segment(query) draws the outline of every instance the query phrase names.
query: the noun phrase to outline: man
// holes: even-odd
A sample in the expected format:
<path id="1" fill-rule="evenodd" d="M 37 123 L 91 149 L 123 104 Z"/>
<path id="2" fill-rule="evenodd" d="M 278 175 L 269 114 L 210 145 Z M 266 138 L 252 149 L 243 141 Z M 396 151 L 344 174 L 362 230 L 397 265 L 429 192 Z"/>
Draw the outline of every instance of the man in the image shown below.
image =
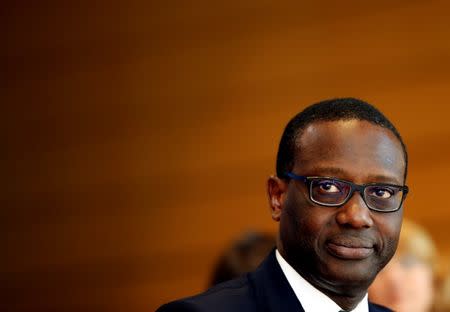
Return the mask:
<path id="1" fill-rule="evenodd" d="M 403 212 L 402 205 L 409 188 L 405 185 L 407 169 L 407 152 L 401 137 L 390 121 L 371 105 L 357 99 L 345 98 L 325 101 L 312 105 L 297 115 L 288 123 L 281 139 L 277 159 L 277 175 L 268 179 L 268 194 L 273 220 L 279 222 L 279 232 L 276 249 L 264 261 L 257 270 L 238 279 L 223 283 L 202 294 L 170 303 L 160 308 L 157 312 L 180 311 L 215 311 L 220 312 L 243 311 L 334 311 L 376 312 L 390 310 L 368 302 L 367 289 L 377 274 L 393 256 L 398 242 Z"/>

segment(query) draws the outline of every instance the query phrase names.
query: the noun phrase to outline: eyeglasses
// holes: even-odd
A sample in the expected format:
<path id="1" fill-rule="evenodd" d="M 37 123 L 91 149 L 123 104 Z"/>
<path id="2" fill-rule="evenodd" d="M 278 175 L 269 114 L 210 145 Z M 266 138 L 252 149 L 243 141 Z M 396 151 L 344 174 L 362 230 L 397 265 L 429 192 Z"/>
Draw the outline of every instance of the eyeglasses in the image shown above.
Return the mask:
<path id="1" fill-rule="evenodd" d="M 374 183 L 359 185 L 351 182 L 330 177 L 312 177 L 300 176 L 290 172 L 284 175 L 291 179 L 304 182 L 308 187 L 310 200 L 319 205 L 332 207 L 345 205 L 352 196 L 355 191 L 359 192 L 368 208 L 375 211 L 384 212 L 393 212 L 398 210 L 401 206 L 409 190 L 408 186 L 404 186 L 380 183 Z"/>

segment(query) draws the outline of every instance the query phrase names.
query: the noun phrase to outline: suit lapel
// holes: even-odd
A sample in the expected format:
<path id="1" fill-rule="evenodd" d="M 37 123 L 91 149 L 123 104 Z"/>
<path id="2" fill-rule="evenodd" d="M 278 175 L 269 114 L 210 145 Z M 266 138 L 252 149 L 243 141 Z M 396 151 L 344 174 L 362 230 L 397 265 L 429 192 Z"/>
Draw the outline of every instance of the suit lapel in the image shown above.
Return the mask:
<path id="1" fill-rule="evenodd" d="M 255 293 L 256 299 L 259 307 L 259 311 L 274 312 L 305 312 L 287 280 L 278 263 L 275 256 L 275 250 L 273 250 L 256 271 L 249 274 L 249 280 Z"/>
<path id="2" fill-rule="evenodd" d="M 249 273 L 248 277 L 251 288 L 255 295 L 258 307 L 258 311 L 271 312 L 305 312 L 301 305 L 277 261 L 275 255 L 275 249 L 270 254 L 257 269 L 254 273 Z M 389 312 L 390 310 L 378 305 L 369 302 L 369 312 Z"/>

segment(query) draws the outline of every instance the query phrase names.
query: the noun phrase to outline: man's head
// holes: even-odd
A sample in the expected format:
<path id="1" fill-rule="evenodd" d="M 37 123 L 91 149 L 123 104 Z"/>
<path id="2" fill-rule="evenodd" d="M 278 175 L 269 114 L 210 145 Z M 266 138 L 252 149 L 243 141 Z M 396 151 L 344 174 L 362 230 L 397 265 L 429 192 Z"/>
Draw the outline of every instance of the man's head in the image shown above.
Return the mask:
<path id="1" fill-rule="evenodd" d="M 405 180 L 407 175 L 408 157 L 406 147 L 399 133 L 392 123 L 377 109 L 371 105 L 361 100 L 353 98 L 339 98 L 324 101 L 311 105 L 295 116 L 290 120 L 285 129 L 282 136 L 277 154 L 276 171 L 278 177 L 282 177 L 286 172 L 290 172 L 293 167 L 298 150 L 297 139 L 308 125 L 314 122 L 325 121 L 349 120 L 353 119 L 360 120 L 364 120 L 376 125 L 383 127 L 391 131 L 397 138 L 401 144 L 405 159 Z"/>
<path id="2" fill-rule="evenodd" d="M 407 164 L 407 156 L 405 147 L 400 136 L 392 124 L 373 106 L 356 99 L 337 99 L 318 103 L 305 109 L 288 123 L 280 143 L 277 162 L 277 177 L 271 177 L 268 182 L 268 190 L 273 219 L 280 222 L 278 249 L 285 259 L 308 281 L 331 297 L 359 297 L 363 295 L 376 275 L 394 254 L 397 245 L 402 219 L 402 202 L 408 190 L 404 187 Z"/>

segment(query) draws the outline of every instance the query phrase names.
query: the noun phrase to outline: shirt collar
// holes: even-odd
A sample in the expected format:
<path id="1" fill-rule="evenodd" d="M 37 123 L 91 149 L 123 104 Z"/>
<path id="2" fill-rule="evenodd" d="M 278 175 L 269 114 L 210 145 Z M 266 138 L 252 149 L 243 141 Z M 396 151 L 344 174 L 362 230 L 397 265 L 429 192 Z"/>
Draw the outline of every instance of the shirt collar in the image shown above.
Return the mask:
<path id="1" fill-rule="evenodd" d="M 278 250 L 276 250 L 276 258 L 282 270 L 294 292 L 301 304 L 305 312 L 337 312 L 343 310 L 336 303 L 308 282 L 282 257 Z M 368 312 L 368 297 L 366 293 L 363 299 L 351 312 Z"/>

